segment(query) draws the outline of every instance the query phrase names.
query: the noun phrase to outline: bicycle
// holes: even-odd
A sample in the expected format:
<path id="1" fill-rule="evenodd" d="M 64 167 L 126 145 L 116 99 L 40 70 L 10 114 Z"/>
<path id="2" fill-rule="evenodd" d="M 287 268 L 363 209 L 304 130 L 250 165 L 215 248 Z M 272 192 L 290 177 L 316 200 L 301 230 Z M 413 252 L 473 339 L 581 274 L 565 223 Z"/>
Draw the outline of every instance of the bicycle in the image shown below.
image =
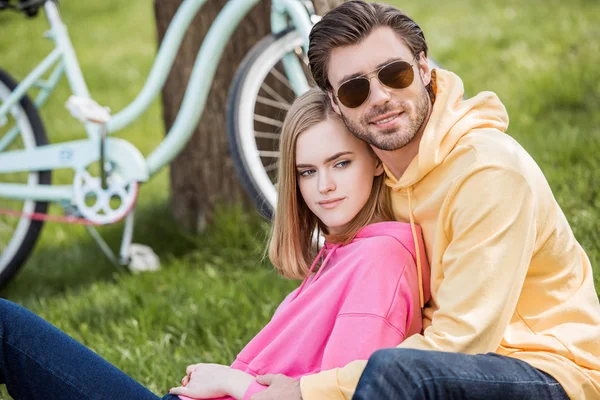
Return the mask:
<path id="1" fill-rule="evenodd" d="M 226 43 L 239 22 L 259 0 L 230 0 L 221 11 L 209 30 L 198 54 L 177 118 L 166 137 L 146 159 L 135 146 L 123 139 L 108 136 L 126 127 L 144 112 L 163 86 L 185 32 L 206 0 L 185 0 L 171 21 L 146 82 L 138 95 L 127 107 L 113 115 L 92 100 L 65 26 L 60 18 L 57 0 L 0 0 L 0 10 L 11 8 L 33 17 L 43 8 L 50 27 L 47 35 L 55 44 L 54 50 L 19 84 L 6 72 L 0 69 L 0 195 L 4 205 L 19 204 L 10 208 L 0 207 L 0 286 L 6 284 L 24 263 L 34 247 L 45 220 L 84 224 L 112 262 L 136 269 L 154 269 L 157 265 L 151 250 L 132 244 L 134 213 L 139 184 L 147 181 L 174 158 L 185 146 L 200 118 L 216 68 Z M 289 105 L 295 97 L 309 88 L 305 56 L 308 44 L 308 35 L 313 23 L 318 20 L 310 1 L 298 0 L 272 0 L 271 34 L 262 39 L 249 53 L 239 68 L 230 92 L 228 114 L 231 153 L 243 182 L 266 216 L 272 208 L 276 197 L 272 177 L 277 168 L 276 151 L 257 149 L 278 139 L 272 132 L 255 133 L 255 123 L 279 127 Z M 43 123 L 37 111 L 47 100 L 64 74 L 67 78 L 73 95 L 66 104 L 69 110 L 84 126 L 88 138 L 49 145 Z M 118 257 L 113 253 L 93 227 L 115 223 L 125 218 L 124 230 Z M 64 168 L 73 169 L 74 177 L 71 185 L 52 185 L 51 171 Z M 49 202 L 61 204 L 65 217 L 47 215 Z M 262 117 L 255 112 L 272 107 L 279 111 Z M 33 86 L 41 90 L 32 102 L 27 93 Z M 276 160 L 267 164 L 261 160 L 261 156 Z"/>

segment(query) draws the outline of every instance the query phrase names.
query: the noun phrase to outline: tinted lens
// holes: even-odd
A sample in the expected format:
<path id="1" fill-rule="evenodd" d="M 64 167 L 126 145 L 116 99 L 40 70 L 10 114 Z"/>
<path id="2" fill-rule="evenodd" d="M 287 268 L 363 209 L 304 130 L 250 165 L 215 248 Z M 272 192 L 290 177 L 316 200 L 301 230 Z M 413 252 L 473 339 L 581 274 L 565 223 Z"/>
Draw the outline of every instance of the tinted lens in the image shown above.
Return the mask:
<path id="1" fill-rule="evenodd" d="M 407 61 L 397 61 L 386 66 L 381 69 L 378 74 L 378 80 L 385 85 L 391 88 L 398 89 L 406 88 L 412 84 L 414 77 L 414 72 L 412 67 Z"/>
<path id="2" fill-rule="evenodd" d="M 338 90 L 337 97 L 343 105 L 349 108 L 354 108 L 358 107 L 365 102 L 369 95 L 370 87 L 369 80 L 363 77 L 352 79 L 342 84 Z"/>

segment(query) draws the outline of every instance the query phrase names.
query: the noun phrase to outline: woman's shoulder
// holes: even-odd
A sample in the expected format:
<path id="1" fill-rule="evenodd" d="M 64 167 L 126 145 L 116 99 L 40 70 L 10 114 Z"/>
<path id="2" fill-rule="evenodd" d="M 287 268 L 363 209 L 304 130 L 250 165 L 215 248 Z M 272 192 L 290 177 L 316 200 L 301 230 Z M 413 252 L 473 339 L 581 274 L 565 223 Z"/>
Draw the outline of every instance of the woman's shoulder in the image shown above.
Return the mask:
<path id="1" fill-rule="evenodd" d="M 396 228 L 396 230 L 385 229 L 375 234 L 365 235 L 361 237 L 357 237 L 350 243 L 345 246 L 346 260 L 351 262 L 359 270 L 372 270 L 372 268 L 385 269 L 390 269 L 397 271 L 407 262 L 412 262 L 414 257 L 414 249 L 415 247 L 412 234 L 410 232 L 410 224 L 408 227 L 408 232 L 405 231 L 407 224 L 395 223 L 393 223 L 398 225 L 388 225 L 387 228 Z"/>
<path id="2" fill-rule="evenodd" d="M 354 240 L 347 246 L 354 246 L 360 253 L 368 256 L 372 256 L 372 251 L 382 250 L 386 252 L 393 252 L 397 251 L 401 253 L 407 252 L 410 253 L 414 251 L 415 246 L 412 232 L 410 224 L 402 222 L 391 221 L 389 222 L 381 222 L 368 225 L 361 229 L 357 234 Z"/>

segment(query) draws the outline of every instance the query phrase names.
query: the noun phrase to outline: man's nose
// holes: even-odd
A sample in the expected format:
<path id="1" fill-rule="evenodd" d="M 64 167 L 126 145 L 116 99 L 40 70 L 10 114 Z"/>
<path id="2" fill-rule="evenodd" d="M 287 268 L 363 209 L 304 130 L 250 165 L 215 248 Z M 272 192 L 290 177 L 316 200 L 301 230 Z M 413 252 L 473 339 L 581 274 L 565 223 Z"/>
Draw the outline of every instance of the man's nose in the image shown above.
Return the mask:
<path id="1" fill-rule="evenodd" d="M 391 100 L 390 88 L 382 84 L 377 77 L 373 77 L 370 81 L 370 91 L 369 102 L 371 106 L 380 106 L 386 103 Z"/>

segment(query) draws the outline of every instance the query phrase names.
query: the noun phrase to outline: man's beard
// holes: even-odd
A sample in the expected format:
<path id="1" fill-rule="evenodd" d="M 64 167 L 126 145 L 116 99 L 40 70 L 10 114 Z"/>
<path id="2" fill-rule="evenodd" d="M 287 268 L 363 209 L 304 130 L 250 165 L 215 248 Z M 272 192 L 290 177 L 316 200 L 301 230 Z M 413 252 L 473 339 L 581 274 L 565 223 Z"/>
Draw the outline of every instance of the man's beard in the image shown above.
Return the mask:
<path id="1" fill-rule="evenodd" d="M 358 138 L 379 149 L 386 151 L 391 151 L 401 149 L 411 142 L 422 127 L 425 122 L 431 106 L 431 99 L 425 87 L 423 85 L 421 93 L 415 104 L 416 108 L 415 113 L 410 118 L 408 126 L 404 126 L 399 129 L 381 130 L 377 132 L 371 132 L 368 121 L 392 111 L 401 110 L 405 112 L 409 111 L 401 104 L 387 103 L 381 107 L 373 110 L 363 117 L 362 122 L 355 122 L 350 120 L 341 112 L 342 119 L 350 131 Z"/>

